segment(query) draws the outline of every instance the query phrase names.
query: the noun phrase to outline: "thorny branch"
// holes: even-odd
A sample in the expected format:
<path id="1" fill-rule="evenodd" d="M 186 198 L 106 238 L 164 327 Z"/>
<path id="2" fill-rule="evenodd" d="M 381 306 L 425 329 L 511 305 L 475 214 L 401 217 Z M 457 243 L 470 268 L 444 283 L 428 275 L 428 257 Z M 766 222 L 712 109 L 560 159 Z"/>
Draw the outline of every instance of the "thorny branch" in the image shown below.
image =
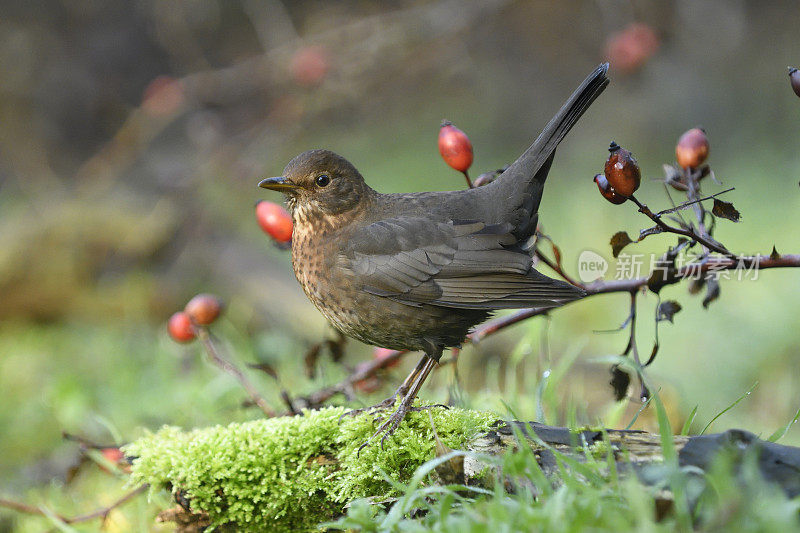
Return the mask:
<path id="1" fill-rule="evenodd" d="M 639 207 L 639 211 L 650 218 L 660 228 L 665 232 L 672 233 L 684 236 L 701 244 L 707 252 L 711 250 L 726 256 L 735 258 L 736 256 L 723 247 L 711 241 L 706 233 L 702 222 L 698 222 L 698 233 L 691 229 L 687 229 L 671 226 L 665 223 L 662 218 L 661 213 L 653 213 L 648 206 L 642 203 L 633 196 L 628 197 Z M 701 199 L 697 198 L 685 205 L 701 205 Z M 699 214 L 698 217 L 704 216 Z M 708 199 L 712 196 L 703 199 Z"/>

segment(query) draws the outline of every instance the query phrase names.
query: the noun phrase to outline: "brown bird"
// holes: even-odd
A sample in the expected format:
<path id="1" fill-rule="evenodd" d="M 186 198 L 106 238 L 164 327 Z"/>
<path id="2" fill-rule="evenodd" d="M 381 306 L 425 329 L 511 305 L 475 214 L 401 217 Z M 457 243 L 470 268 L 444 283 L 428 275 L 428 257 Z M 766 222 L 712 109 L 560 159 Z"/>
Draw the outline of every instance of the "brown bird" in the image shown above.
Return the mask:
<path id="1" fill-rule="evenodd" d="M 537 209 L 557 145 L 607 85 L 607 64 L 602 64 L 585 79 L 532 144 L 496 181 L 478 188 L 457 191 L 396 194 L 380 194 L 368 186 L 357 169 L 344 158 L 328 150 L 310 150 L 290 160 L 281 177 L 262 179 L 259 186 L 286 193 L 293 220 L 292 261 L 295 275 L 310 300 L 339 331 L 365 343 L 398 350 L 419 350 L 425 354 L 394 395 L 373 408 L 389 408 L 402 397 L 399 407 L 372 436 L 385 432 L 382 441 L 394 431 L 410 409 L 417 393 L 446 348 L 459 346 L 472 326 L 483 321 L 497 309 L 559 306 L 584 296 L 582 289 L 544 276 L 533 268 L 531 251 L 537 225 Z"/>

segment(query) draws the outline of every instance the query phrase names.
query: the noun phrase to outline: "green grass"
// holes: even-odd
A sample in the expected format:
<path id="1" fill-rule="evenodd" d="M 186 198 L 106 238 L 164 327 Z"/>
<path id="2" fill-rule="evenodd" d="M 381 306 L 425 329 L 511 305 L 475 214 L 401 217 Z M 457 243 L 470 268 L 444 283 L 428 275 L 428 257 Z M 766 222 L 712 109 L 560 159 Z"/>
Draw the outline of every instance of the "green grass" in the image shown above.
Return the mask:
<path id="1" fill-rule="evenodd" d="M 555 452 L 559 467 L 558 478 L 545 478 L 532 450 L 524 443 L 518 450 L 499 458 L 483 458 L 495 462 L 502 470 L 505 478 L 495 480 L 494 489 L 485 494 L 465 487 L 420 487 L 420 482 L 431 469 L 446 458 L 439 458 L 422 466 L 412 481 L 405 486 L 404 495 L 390 506 L 377 505 L 368 500 L 359 500 L 350 505 L 345 516 L 328 525 L 334 529 L 365 532 L 401 531 L 468 532 L 525 531 L 572 532 L 593 531 L 739 531 L 747 532 L 800 531 L 800 497 L 790 499 L 778 488 L 765 482 L 759 474 L 754 453 L 746 455 L 741 466 L 735 466 L 732 456 L 721 454 L 706 475 L 690 467 L 679 467 L 671 436 L 671 428 L 662 402 L 656 394 L 654 399 L 663 446 L 664 464 L 652 466 L 643 476 L 620 476 L 611 453 L 604 462 L 587 453 L 584 463 Z M 509 493 L 509 484 L 515 488 Z"/>
<path id="2" fill-rule="evenodd" d="M 167 428 L 140 440 L 133 448 L 142 458 L 136 480 L 147 480 L 159 485 L 177 472 L 182 485 L 196 489 L 195 498 L 213 512 L 219 503 L 206 475 L 222 484 L 233 479 L 242 503 L 233 509 L 241 518 L 257 507 L 262 517 L 278 517 L 282 511 L 302 526 L 333 518 L 328 527 L 361 531 L 513 531 L 529 529 L 548 531 L 652 531 L 697 530 L 798 531 L 798 503 L 760 480 L 750 461 L 735 475 L 724 457 L 705 477 L 677 465 L 669 436 L 674 428 L 688 431 L 692 416 L 676 419 L 674 400 L 657 397 L 640 415 L 631 404 L 608 402 L 592 416 L 573 390 L 585 345 L 581 341 L 555 354 L 538 340 L 550 325 L 542 320 L 520 328 L 523 335 L 510 355 L 509 364 L 488 367 L 483 388 L 460 390 L 464 405 L 526 420 L 535 418 L 553 425 L 626 427 L 635 414 L 637 421 L 663 433 L 667 462 L 653 474 L 660 483 L 650 487 L 633 477 L 621 475 L 601 453 L 588 454 L 583 464 L 562 456 L 559 483 L 546 481 L 528 447 L 495 459 L 516 490 L 509 493 L 500 481 L 482 492 L 472 488 L 432 485 L 427 475 L 441 458 L 425 462 L 434 453 L 432 436 L 409 441 L 408 429 L 430 427 L 426 413 L 415 414 L 396 439 L 406 448 L 399 456 L 395 445 L 384 454 L 375 445 L 353 460 L 353 449 L 368 431 L 364 418 L 335 429 L 350 446 L 347 466 L 337 477 L 309 478 L 302 485 L 306 491 L 322 488 L 324 513 L 314 514 L 301 505 L 291 505 L 292 491 L 268 492 L 261 483 L 251 487 L 247 478 L 268 467 L 278 452 L 288 447 L 304 457 L 325 452 L 325 439 L 293 439 L 301 429 L 329 428 L 341 409 L 330 409 L 292 420 L 294 429 L 285 434 L 269 432 L 272 422 L 251 421 L 259 413 L 239 407 L 243 396 L 237 384 L 204 362 L 198 347 L 178 347 L 159 335 L 117 335 L 112 332 L 42 329 L 27 337 L 16 335 L 15 356 L 2 360 L 5 383 L 20 388 L 39 386 L 41 402 L 28 407 L 23 401 L 2 412 L 7 438 L 30 439 L 30 449 L 8 447 L 4 464 L 10 479 L 25 479 L 13 464 L 35 454 L 46 458 L 49 450 L 75 456 L 75 445 L 60 442 L 60 429 L 85 434 L 102 441 L 131 439 L 144 429 L 175 420 L 185 427 L 209 427 L 186 433 Z M 37 504 L 65 515 L 75 515 L 106 505 L 124 493 L 125 478 L 114 478 L 89 465 L 70 486 L 61 482 L 5 488 L 3 495 Z M 267 337 L 252 343 L 222 323 L 228 346 L 240 364 L 254 358 L 271 358 L 294 391 L 311 390 L 342 375 L 343 370 L 323 360 L 321 378 L 303 380 L 298 358 L 280 357 L 297 349 L 286 339 Z M 156 512 L 173 505 L 167 491 L 157 490 L 110 514 L 110 527 L 126 531 L 153 531 Z M 0 530 L 35 531 L 55 527 L 54 519 L 1 512 Z M 86 358 L 62 362 L 75 372 L 48 374 L 48 348 L 55 339 L 66 353 L 81 345 Z M 434 374 L 426 399 L 442 400 L 453 380 L 450 368 Z M 673 511 L 660 521 L 655 520 L 658 489 L 668 485 L 677 496 Z M 457 448 L 463 441 L 452 437 L 472 433 L 437 418 L 436 429 L 450 447 Z M 746 406 L 750 396 L 741 392 L 727 402 L 732 409 L 710 414 L 717 424 Z M 247 436 L 245 450 L 219 438 L 233 419 L 230 430 Z M 117 401 L 108 403 L 102 388 L 89 386 L 112 369 L 116 377 L 105 378 Z M 131 358 L 96 365 L 96 357 L 124 348 Z M 785 435 L 796 415 L 774 424 L 774 440 Z M 398 498 L 384 505 L 356 498 L 367 494 Z M 276 392 L 269 379 L 255 378 L 277 406 Z M 96 531 L 97 521 L 74 527 L 79 531 Z M 23 430 L 40 432 L 41 441 L 16 433 Z M 464 358 L 461 373 L 469 377 L 469 359 Z M 343 517 L 336 518 L 342 506 L 353 498 Z M 46 404 L 52 419 L 40 416 Z M 298 481 L 287 469 L 287 480 Z M 593 367 L 606 369 L 608 361 Z"/>

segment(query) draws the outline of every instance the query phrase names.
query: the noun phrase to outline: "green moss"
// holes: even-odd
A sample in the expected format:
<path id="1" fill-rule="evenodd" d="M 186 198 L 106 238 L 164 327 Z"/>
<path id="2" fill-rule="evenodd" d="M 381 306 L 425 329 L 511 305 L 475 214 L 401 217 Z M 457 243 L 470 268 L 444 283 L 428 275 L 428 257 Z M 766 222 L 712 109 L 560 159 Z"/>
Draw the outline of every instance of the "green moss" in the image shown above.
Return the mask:
<path id="1" fill-rule="evenodd" d="M 206 511 L 216 524 L 233 523 L 238 530 L 261 531 L 268 527 L 274 530 L 290 530 L 313 529 L 315 525 L 339 515 L 345 504 L 359 497 L 395 494 L 386 478 L 402 482 L 408 481 L 419 466 L 434 457 L 435 441 L 428 412 L 432 415 L 436 430 L 443 443 L 456 450 L 479 432 L 486 430 L 496 417 L 488 413 L 457 409 L 433 409 L 409 414 L 394 435 L 386 439 L 383 449 L 377 441 L 356 455 L 357 449 L 374 431 L 372 416 L 346 417 L 338 421 L 345 408 L 333 407 L 315 411 L 305 411 L 302 416 L 277 418 L 185 431 L 172 427 L 166 427 L 126 446 L 126 454 L 139 457 L 134 461 L 131 484 L 148 483 L 154 488 L 168 485 L 186 492 L 194 511 Z"/>

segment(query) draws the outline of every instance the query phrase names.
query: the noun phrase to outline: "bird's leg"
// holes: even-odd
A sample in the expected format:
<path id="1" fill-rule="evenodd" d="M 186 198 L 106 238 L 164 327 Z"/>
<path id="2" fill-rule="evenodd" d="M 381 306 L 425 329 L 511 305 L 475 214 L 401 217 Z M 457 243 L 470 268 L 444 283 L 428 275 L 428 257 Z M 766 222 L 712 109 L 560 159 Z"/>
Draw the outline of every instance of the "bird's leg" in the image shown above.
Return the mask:
<path id="1" fill-rule="evenodd" d="M 348 411 L 341 416 L 340 420 L 345 416 L 355 416 L 364 412 L 373 412 L 390 408 L 394 405 L 398 397 L 405 397 L 410 389 L 416 378 L 424 367 L 428 359 L 428 355 L 424 355 L 411 372 L 405 379 L 392 396 L 372 406 L 352 410 Z"/>
<path id="2" fill-rule="evenodd" d="M 406 394 L 401 401 L 396 411 L 390 415 L 386 421 L 382 424 L 370 438 L 359 447 L 358 452 L 369 444 L 372 439 L 383 433 L 381 440 L 382 448 L 386 438 L 395 432 L 408 412 L 438 406 L 438 405 L 427 406 L 419 408 L 413 407 L 413 403 L 421 387 L 434 367 L 438 364 L 437 360 L 431 357 L 426 354 L 421 361 L 423 365 Z M 442 404 L 441 407 L 448 408 Z"/>

